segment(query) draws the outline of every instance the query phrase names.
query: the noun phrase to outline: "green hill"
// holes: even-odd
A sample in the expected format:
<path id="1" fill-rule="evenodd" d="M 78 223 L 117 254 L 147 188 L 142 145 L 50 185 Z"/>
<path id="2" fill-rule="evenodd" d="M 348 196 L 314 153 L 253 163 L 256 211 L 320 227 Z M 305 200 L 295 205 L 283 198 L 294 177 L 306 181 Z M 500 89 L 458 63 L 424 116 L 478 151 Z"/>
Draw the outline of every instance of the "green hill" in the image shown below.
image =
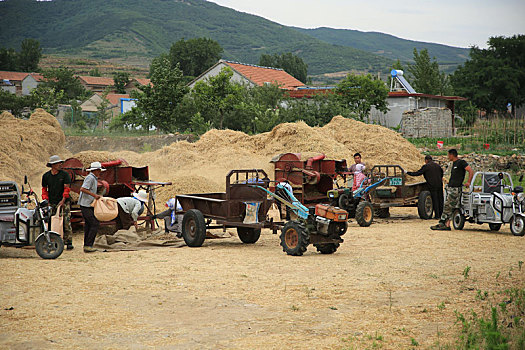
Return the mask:
<path id="1" fill-rule="evenodd" d="M 413 61 L 413 48 L 422 49 L 428 49 L 430 56 L 435 57 L 440 64 L 459 64 L 465 61 L 469 54 L 469 49 L 449 46 L 440 44 L 415 41 L 403 39 L 387 34 L 376 32 L 364 32 L 355 30 L 337 29 L 322 27 L 320 28 L 312 29 L 294 28 L 301 32 L 312 36 L 328 43 L 355 48 L 393 59 L 399 59 L 402 61 Z"/>
<path id="2" fill-rule="evenodd" d="M 168 50 L 172 43 L 182 38 L 209 37 L 219 42 L 224 48 L 223 58 L 250 63 L 257 63 L 262 53 L 278 53 L 291 51 L 302 57 L 309 66 L 309 75 L 343 71 L 388 71 L 392 64 L 392 57 L 386 57 L 342 44 L 329 43 L 293 28 L 284 26 L 260 17 L 243 13 L 202 0 L 60 0 L 46 1 L 24 0 L 0 0 L 0 22 L 2 26 L 0 33 L 1 46 L 17 47 L 24 38 L 34 38 L 40 41 L 46 53 L 108 60 L 146 66 L 151 58 Z"/>

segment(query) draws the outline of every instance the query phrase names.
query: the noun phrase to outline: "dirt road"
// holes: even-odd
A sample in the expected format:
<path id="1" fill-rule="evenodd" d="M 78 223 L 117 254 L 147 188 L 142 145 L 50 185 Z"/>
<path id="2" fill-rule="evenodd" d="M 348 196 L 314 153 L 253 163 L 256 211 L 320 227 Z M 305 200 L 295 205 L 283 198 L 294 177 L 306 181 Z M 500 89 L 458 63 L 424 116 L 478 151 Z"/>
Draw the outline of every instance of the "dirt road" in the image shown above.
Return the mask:
<path id="1" fill-rule="evenodd" d="M 43 261 L 31 250 L 0 247 L 0 348 L 27 349 L 34 348 L 151 349 L 280 349 L 287 348 L 316 349 L 361 349 L 375 347 L 390 349 L 408 349 L 416 342 L 423 348 L 450 342 L 456 333 L 454 310 L 464 312 L 477 307 L 476 296 L 478 290 L 495 291 L 498 287 L 525 285 L 525 269 L 518 269 L 518 261 L 525 261 L 525 238 L 512 237 L 507 226 L 499 233 L 491 233 L 486 226 L 467 225 L 465 231 L 433 232 L 427 228 L 433 223 L 418 220 L 413 209 L 393 210 L 393 217 L 365 229 L 351 223 L 343 245 L 334 255 L 319 255 L 312 246 L 303 257 L 286 256 L 280 249 L 277 237 L 266 231 L 256 245 L 244 245 L 236 238 L 207 241 L 202 248 L 166 248 L 144 251 L 85 254 L 81 251 L 81 235 L 75 236 L 76 250 L 66 252 L 56 261 Z M 470 269 L 467 278 L 462 274 L 468 265 Z"/>

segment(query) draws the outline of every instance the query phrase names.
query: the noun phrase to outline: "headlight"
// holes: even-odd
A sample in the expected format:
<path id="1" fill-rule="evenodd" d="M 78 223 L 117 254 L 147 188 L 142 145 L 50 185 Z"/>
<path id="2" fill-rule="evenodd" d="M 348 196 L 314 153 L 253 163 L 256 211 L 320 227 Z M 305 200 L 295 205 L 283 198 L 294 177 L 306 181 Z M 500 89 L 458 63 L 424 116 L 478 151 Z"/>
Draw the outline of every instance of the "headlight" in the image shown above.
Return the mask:
<path id="1" fill-rule="evenodd" d="M 346 215 L 345 214 L 341 214 L 340 216 L 339 214 L 339 220 L 346 220 Z"/>
<path id="2" fill-rule="evenodd" d="M 523 192 L 521 192 L 517 194 L 517 198 L 519 202 L 523 202 L 525 198 L 525 193 Z"/>

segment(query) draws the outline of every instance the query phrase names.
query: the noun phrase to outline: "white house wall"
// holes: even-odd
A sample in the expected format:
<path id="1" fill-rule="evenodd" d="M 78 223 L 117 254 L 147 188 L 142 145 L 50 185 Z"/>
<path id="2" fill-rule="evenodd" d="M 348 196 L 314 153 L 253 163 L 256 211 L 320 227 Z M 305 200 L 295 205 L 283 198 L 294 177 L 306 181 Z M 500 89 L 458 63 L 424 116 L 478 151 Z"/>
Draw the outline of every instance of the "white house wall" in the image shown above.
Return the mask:
<path id="1" fill-rule="evenodd" d="M 34 89 L 38 86 L 38 82 L 30 75 L 28 75 L 22 82 L 22 95 L 29 95 L 33 89 Z"/>

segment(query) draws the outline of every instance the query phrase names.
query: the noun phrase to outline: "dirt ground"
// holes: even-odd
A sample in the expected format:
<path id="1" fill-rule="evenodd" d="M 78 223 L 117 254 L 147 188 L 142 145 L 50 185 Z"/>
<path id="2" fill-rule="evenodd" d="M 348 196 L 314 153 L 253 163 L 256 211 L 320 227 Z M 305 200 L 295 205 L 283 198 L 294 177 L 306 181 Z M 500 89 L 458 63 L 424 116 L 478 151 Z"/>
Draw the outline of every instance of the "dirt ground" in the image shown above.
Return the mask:
<path id="1" fill-rule="evenodd" d="M 381 221 L 368 228 L 361 228 L 353 221 L 339 250 L 334 255 L 319 255 L 312 246 L 303 257 L 289 257 L 281 251 L 277 237 L 266 231 L 256 245 L 244 245 L 236 238 L 206 241 L 202 248 L 167 248 L 139 251 L 83 254 L 81 234 L 74 237 L 75 251 L 66 251 L 55 262 L 39 259 L 34 250 L 0 247 L 0 348 L 25 349 L 39 348 L 136 349 L 281 349 L 286 348 L 315 349 L 363 349 L 367 348 L 404 349 L 411 348 L 415 340 L 422 349 L 452 342 L 458 328 L 454 311 L 466 312 L 475 307 L 477 290 L 495 291 L 498 287 L 525 285 L 525 267 L 518 270 L 518 261 L 525 261 L 525 238 L 511 236 L 508 226 L 499 233 L 489 232 L 487 226 L 467 225 L 464 231 L 434 232 L 427 229 L 435 221 L 422 221 L 417 218 L 415 209 L 395 209 L 392 218 Z M 470 269 L 468 279 L 462 274 L 467 265 Z"/>

